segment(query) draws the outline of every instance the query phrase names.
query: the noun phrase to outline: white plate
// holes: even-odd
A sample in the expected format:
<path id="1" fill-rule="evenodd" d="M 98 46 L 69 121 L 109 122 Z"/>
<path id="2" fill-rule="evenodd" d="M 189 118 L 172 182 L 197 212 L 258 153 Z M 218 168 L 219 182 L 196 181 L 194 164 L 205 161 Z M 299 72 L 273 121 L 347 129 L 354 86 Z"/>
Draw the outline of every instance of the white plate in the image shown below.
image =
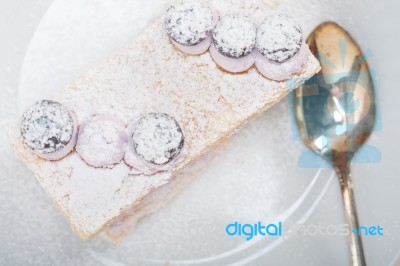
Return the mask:
<path id="1" fill-rule="evenodd" d="M 240 131 L 222 149 L 220 156 L 212 162 L 207 167 L 187 189 L 162 210 L 144 219 L 135 230 L 119 244 L 114 244 L 103 237 L 83 243 L 75 237 L 60 214 L 45 215 L 36 209 L 20 206 L 31 220 L 41 225 L 34 227 L 39 236 L 19 244 L 37 255 L 54 254 L 51 259 L 43 257 L 38 259 L 40 265 L 68 264 L 93 265 L 100 263 L 107 265 L 162 265 L 166 260 L 176 264 L 223 265 L 231 263 L 263 265 L 267 264 L 278 265 L 296 264 L 300 265 L 323 264 L 341 265 L 349 262 L 345 236 L 316 236 L 291 235 L 286 238 L 257 238 L 247 242 L 242 238 L 228 236 L 225 232 L 226 225 L 235 221 L 250 223 L 282 220 L 289 223 L 303 223 L 307 225 L 340 225 L 343 220 L 338 184 L 330 169 L 302 169 L 298 164 L 299 155 L 306 150 L 294 136 L 288 104 L 285 100 Z M 128 43 L 165 8 L 164 1 L 119 0 L 115 1 L 74 0 L 70 1 L 55 1 L 46 12 L 29 46 L 21 69 L 18 100 L 19 112 L 35 100 L 51 95 L 97 63 Z M 275 8 L 296 18 L 302 24 L 306 35 L 321 21 L 334 18 L 343 20 L 344 25 L 351 24 L 356 34 L 364 26 L 354 26 L 344 14 L 337 14 L 344 4 L 325 1 L 303 1 L 270 1 Z M 368 254 L 376 254 L 376 240 L 367 240 L 366 250 Z M 45 212 L 56 212 L 56 208 L 47 201 L 42 199 Z M 368 210 L 359 202 L 361 218 L 368 217 Z M 382 257 L 387 264 L 396 254 L 395 250 Z M 358 194 L 358 200 L 364 202 L 368 197 Z M 367 259 L 375 263 L 375 255 L 368 255 Z M 369 219 L 372 224 L 381 223 L 381 220 Z M 25 170 L 24 175 L 31 177 L 29 171 Z M 40 250 L 36 249 L 38 243 L 33 240 L 40 242 Z M 367 19 L 360 15 L 361 22 Z M 46 197 L 44 192 L 37 197 Z M 10 248 L 10 252 L 17 252 Z"/>

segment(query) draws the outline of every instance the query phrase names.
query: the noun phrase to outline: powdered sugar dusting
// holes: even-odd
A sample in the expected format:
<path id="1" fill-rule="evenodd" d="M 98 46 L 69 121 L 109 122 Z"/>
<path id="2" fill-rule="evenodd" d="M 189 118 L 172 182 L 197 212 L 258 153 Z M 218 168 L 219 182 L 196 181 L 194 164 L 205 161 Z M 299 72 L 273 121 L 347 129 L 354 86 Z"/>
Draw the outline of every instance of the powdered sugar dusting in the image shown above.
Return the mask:
<path id="1" fill-rule="evenodd" d="M 105 116 L 97 116 L 81 125 L 77 145 L 77 150 L 81 157 L 90 165 L 96 167 L 110 167 L 118 163 L 123 159 L 125 151 L 125 146 L 127 142 L 127 136 L 125 130 L 124 125 L 111 117 Z"/>
<path id="2" fill-rule="evenodd" d="M 238 73 L 243 72 L 247 70 L 252 67 L 255 61 L 256 54 L 255 51 L 246 56 L 239 58 L 228 57 L 223 55 L 219 52 L 216 49 L 214 45 L 212 45 L 210 49 L 210 54 L 215 62 L 222 68 L 227 71 L 233 73 Z"/>
<path id="3" fill-rule="evenodd" d="M 239 58 L 247 55 L 251 53 L 254 48 L 256 43 L 257 29 L 255 24 L 247 17 L 243 15 L 238 14 L 236 15 L 232 15 L 225 17 L 218 23 L 213 32 L 213 42 L 218 51 L 224 55 L 235 58 Z"/>
<path id="4" fill-rule="evenodd" d="M 152 176 L 155 174 L 165 172 L 170 172 L 183 162 L 187 153 L 187 146 L 184 145 L 179 155 L 174 159 L 168 163 L 163 165 L 157 165 L 153 163 L 145 161 L 142 157 L 138 155 L 134 149 L 133 145 L 127 145 L 127 147 L 125 155 L 124 160 L 126 164 L 132 167 L 128 175 L 139 175 Z"/>
<path id="5" fill-rule="evenodd" d="M 180 44 L 189 46 L 198 44 L 203 40 L 207 38 L 208 33 L 213 29 L 213 13 L 210 8 L 201 2 L 189 1 L 182 1 L 172 6 L 167 10 L 165 21 L 166 29 L 169 36 L 176 42 Z"/>
<path id="6" fill-rule="evenodd" d="M 289 17 L 284 15 L 275 15 L 268 18 L 259 28 L 257 35 L 257 47 L 261 53 L 263 55 L 268 59 L 280 63 L 294 56 L 300 49 L 303 39 L 302 30 L 299 24 Z"/>
<path id="7" fill-rule="evenodd" d="M 74 130 L 74 121 L 68 109 L 61 104 L 57 102 L 47 100 L 43 100 L 28 108 L 23 114 L 20 129 L 25 142 L 33 151 L 43 154 L 53 153 L 59 151 L 68 145 L 73 136 Z"/>
<path id="8" fill-rule="evenodd" d="M 163 165 L 169 162 L 178 156 L 183 146 L 184 140 L 183 134 L 181 128 L 174 118 L 166 114 L 156 113 L 151 113 L 140 119 L 133 131 L 132 138 L 134 149 L 139 156 L 146 161 L 159 165 Z"/>

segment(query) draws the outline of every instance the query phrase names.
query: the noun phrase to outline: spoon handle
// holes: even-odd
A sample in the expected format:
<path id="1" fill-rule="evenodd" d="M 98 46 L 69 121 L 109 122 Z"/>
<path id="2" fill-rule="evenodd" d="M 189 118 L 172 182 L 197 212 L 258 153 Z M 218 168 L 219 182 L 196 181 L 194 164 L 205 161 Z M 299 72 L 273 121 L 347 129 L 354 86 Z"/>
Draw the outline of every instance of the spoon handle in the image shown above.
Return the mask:
<path id="1" fill-rule="evenodd" d="M 334 167 L 337 174 L 339 178 L 341 188 L 341 192 L 344 206 L 345 216 L 346 221 L 350 228 L 350 232 L 348 237 L 348 241 L 351 254 L 351 261 L 353 266 L 366 266 L 363 247 L 361 237 L 358 233 L 353 233 L 352 230 L 354 229 L 358 229 L 359 227 L 358 217 L 356 207 L 354 196 L 352 183 L 350 171 L 350 166 L 347 162 L 346 164 L 339 165 Z"/>

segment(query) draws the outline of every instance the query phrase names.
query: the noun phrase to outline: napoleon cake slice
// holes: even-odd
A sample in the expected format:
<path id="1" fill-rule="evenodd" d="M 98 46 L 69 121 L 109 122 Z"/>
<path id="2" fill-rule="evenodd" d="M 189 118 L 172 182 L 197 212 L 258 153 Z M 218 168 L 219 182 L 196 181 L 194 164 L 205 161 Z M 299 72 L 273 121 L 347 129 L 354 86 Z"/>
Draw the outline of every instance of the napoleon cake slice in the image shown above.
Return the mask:
<path id="1" fill-rule="evenodd" d="M 319 64 L 302 40 L 298 38 L 297 25 L 285 17 L 274 18 L 270 23 L 268 19 L 273 13 L 263 0 L 210 0 L 191 6 L 190 2 L 174 2 L 168 12 L 145 30 L 132 44 L 88 72 L 62 90 L 51 99 L 38 102 L 39 106 L 52 106 L 59 114 L 49 114 L 49 107 L 39 109 L 35 119 L 22 120 L 11 132 L 10 136 L 14 149 L 67 218 L 75 232 L 83 239 L 93 237 L 104 229 L 115 226 L 129 216 L 139 219 L 164 204 L 183 187 L 185 172 L 194 163 L 249 121 L 283 99 L 291 91 L 320 70 Z M 286 32 L 277 36 L 287 36 L 292 32 L 294 40 L 289 54 L 275 53 L 273 45 L 265 37 L 257 39 L 256 32 L 266 21 L 276 28 L 272 29 L 262 27 L 263 33 L 281 29 Z M 234 26 L 241 21 L 246 21 L 246 27 L 252 30 L 242 43 L 240 37 L 232 35 L 244 30 L 225 32 L 232 27 L 221 26 L 214 35 L 215 26 L 222 21 Z M 277 81 L 270 73 L 271 65 L 285 64 L 280 70 Z M 256 64 L 258 59 L 263 64 L 272 63 L 258 71 Z M 292 28 L 276 27 L 276 20 L 281 21 Z M 223 43 L 223 36 L 227 36 L 235 42 Z M 284 69 L 292 71 L 287 79 L 281 80 L 285 76 Z M 25 118 L 32 115 L 31 107 L 24 113 Z M 289 51 L 284 42 L 279 42 L 281 49 Z M 297 65 L 293 68 L 287 67 L 292 61 Z M 186 12 L 195 12 L 195 19 L 191 16 Z M 227 59 L 230 66 L 224 68 Z M 63 121 L 54 121 L 61 116 Z M 246 67 L 239 67 L 245 61 Z"/>

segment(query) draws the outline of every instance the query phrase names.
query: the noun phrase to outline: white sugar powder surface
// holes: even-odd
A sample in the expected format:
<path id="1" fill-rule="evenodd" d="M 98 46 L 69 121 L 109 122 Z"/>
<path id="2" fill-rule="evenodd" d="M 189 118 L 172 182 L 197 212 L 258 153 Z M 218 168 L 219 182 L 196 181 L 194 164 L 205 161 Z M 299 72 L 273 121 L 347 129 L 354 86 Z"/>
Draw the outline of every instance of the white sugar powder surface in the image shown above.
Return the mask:
<path id="1" fill-rule="evenodd" d="M 110 117 L 104 116 L 98 116 L 84 123 L 80 128 L 78 138 L 77 147 L 76 147 L 79 154 L 89 165 L 97 167 L 109 167 L 121 162 L 125 152 L 125 147 L 127 144 L 127 137 L 124 125 L 120 122 Z"/>
<path id="2" fill-rule="evenodd" d="M 21 124 L 21 134 L 23 135 L 25 143 L 32 149 L 37 152 L 43 154 L 53 153 L 62 149 L 71 141 L 74 131 L 74 121 L 69 110 L 60 103 L 51 101 L 41 101 L 29 107 L 23 114 Z"/>
<path id="3" fill-rule="evenodd" d="M 207 38 L 208 33 L 213 29 L 213 12 L 207 5 L 201 2 L 190 0 L 183 0 L 171 6 L 166 13 L 165 18 L 166 29 L 169 35 L 173 40 L 182 45 L 195 45 Z"/>
<path id="4" fill-rule="evenodd" d="M 158 165 L 162 165 L 169 162 L 179 155 L 184 142 L 184 137 L 181 128 L 174 118 L 166 114 L 157 114 L 151 113 L 140 119 L 133 131 L 132 138 L 135 151 L 141 157 L 148 162 Z"/>
<path id="5" fill-rule="evenodd" d="M 257 47 L 264 56 L 270 60 L 278 62 L 282 62 L 294 56 L 299 50 L 302 44 L 303 37 L 300 25 L 290 17 L 285 15 L 275 15 L 268 18 L 260 27 L 257 33 Z"/>
<path id="6" fill-rule="evenodd" d="M 239 14 L 227 16 L 221 19 L 215 28 L 213 32 L 213 40 L 214 44 L 219 52 L 225 55 L 230 57 L 237 58 L 250 54 L 255 46 L 256 42 L 257 29 L 255 24 L 247 17 L 243 15 Z"/>

